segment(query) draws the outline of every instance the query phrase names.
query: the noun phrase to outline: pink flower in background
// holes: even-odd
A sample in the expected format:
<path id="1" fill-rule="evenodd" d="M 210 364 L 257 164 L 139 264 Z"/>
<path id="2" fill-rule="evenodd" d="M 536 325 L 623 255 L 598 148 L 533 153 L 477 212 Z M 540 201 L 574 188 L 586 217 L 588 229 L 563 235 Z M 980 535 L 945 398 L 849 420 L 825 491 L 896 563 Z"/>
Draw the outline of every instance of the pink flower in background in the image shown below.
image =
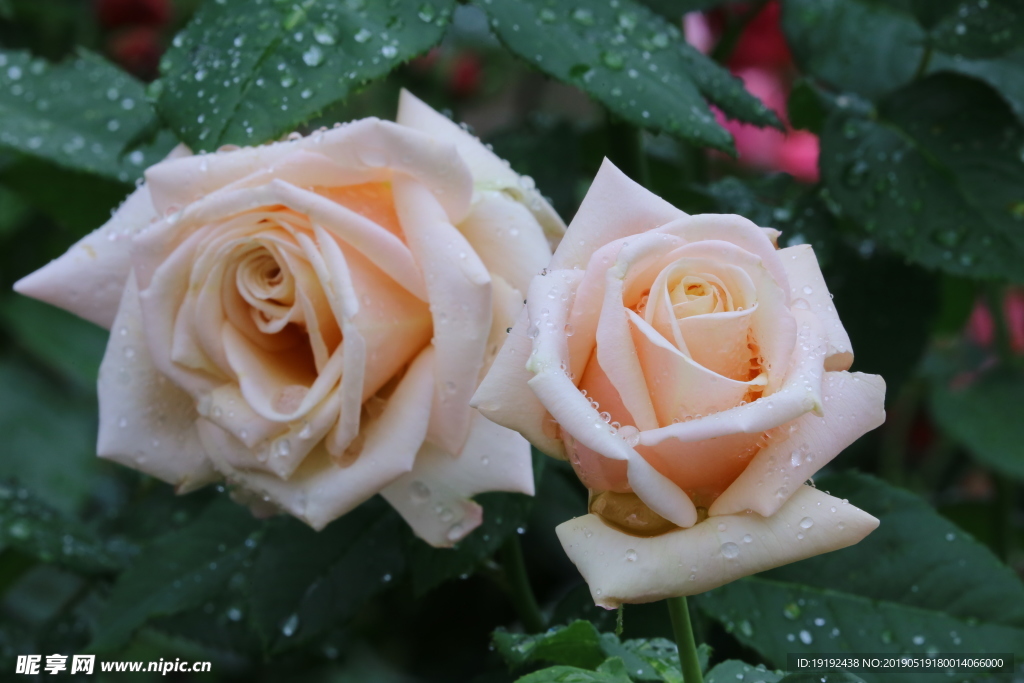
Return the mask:
<path id="1" fill-rule="evenodd" d="M 734 136 L 740 164 L 759 169 L 784 171 L 805 182 L 816 182 L 818 178 L 818 139 L 813 133 L 791 129 L 786 114 L 786 103 L 790 88 L 792 58 L 779 25 L 779 4 L 773 1 L 750 21 L 731 54 L 728 65 L 731 71 L 742 79 L 747 90 L 761 100 L 778 115 L 788 129 L 784 132 L 729 120 L 716 108 L 716 118 Z M 709 52 L 717 41 L 722 15 L 691 13 L 684 17 L 684 28 L 687 41 L 703 52 Z"/>

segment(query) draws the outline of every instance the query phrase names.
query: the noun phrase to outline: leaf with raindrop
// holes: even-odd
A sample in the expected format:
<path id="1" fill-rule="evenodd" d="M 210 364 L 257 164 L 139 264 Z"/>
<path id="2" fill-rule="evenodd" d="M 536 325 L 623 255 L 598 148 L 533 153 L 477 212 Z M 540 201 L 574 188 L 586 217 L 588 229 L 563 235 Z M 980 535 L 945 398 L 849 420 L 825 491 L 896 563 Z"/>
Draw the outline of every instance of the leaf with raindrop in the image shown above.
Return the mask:
<path id="1" fill-rule="evenodd" d="M 510 50 L 534 66 L 557 79 L 579 87 L 606 106 L 610 112 L 638 126 L 654 131 L 663 131 L 697 144 L 733 153 L 732 136 L 717 123 L 704 98 L 711 101 L 731 117 L 762 126 L 780 124 L 774 113 L 743 87 L 742 82 L 684 41 L 679 28 L 633 0 L 620 0 L 614 3 L 576 3 L 565 0 L 488 0 L 481 5 L 488 14 L 494 31 Z"/>
<path id="2" fill-rule="evenodd" d="M 142 548 L 127 570 L 121 574 L 112 589 L 104 609 L 99 613 L 89 651 L 107 651 L 123 645 L 137 629 L 153 619 L 185 612 L 220 594 L 227 583 L 257 547 L 260 524 L 245 507 L 235 503 L 226 496 L 219 496 L 196 518 L 183 527 L 156 538 Z"/>
<path id="3" fill-rule="evenodd" d="M 388 3 L 365 0 L 328 0 L 320 3 L 250 2 L 246 0 L 222 0 L 204 3 L 188 26 L 176 36 L 162 61 L 158 105 L 162 115 L 179 137 L 195 150 L 211 150 L 225 144 L 259 144 L 281 136 L 368 83 L 435 45 L 441 38 L 453 9 L 453 0 L 397 0 Z"/>
<path id="4" fill-rule="evenodd" d="M 880 518 L 880 527 L 855 546 L 821 555 L 721 587 L 697 598 L 702 610 L 725 625 L 741 643 L 758 651 L 774 666 L 786 666 L 788 653 L 835 653 L 1021 652 L 1024 648 L 1024 583 L 986 548 L 936 512 L 924 499 L 869 476 L 849 473 L 820 478 L 816 486 L 848 500 Z M 930 673 L 888 673 L 886 680 L 924 683 L 948 680 L 944 672 Z"/>
<path id="5" fill-rule="evenodd" d="M 281 651 L 305 642 L 352 617 L 358 608 L 398 579 L 404 570 L 405 525 L 395 512 L 379 498 L 374 498 L 317 532 L 292 518 L 278 518 L 269 523 L 252 570 L 248 604 L 249 618 L 269 651 Z"/>
<path id="6" fill-rule="evenodd" d="M 37 561 L 53 564 L 76 573 L 87 575 L 105 574 L 117 571 L 124 564 L 124 557 L 103 541 L 94 532 L 71 517 L 41 501 L 24 488 L 0 482 L 0 544 L 6 549 L 13 549 Z"/>
<path id="7" fill-rule="evenodd" d="M 759 681 L 766 683 L 778 683 L 783 677 L 784 673 L 767 670 L 763 666 L 755 667 L 739 660 L 726 660 L 714 666 L 707 674 L 704 683 L 733 683 L 746 680 Z"/>
<path id="8" fill-rule="evenodd" d="M 682 681 L 681 667 L 675 643 L 662 638 L 621 640 L 613 633 L 600 633 L 590 621 L 578 620 L 564 626 L 557 626 L 537 635 L 512 633 L 500 629 L 494 632 L 492 640 L 495 647 L 512 671 L 539 662 L 587 670 L 598 669 L 612 657 L 623 662 L 634 681 L 662 681 L 676 683 Z M 706 643 L 698 646 L 698 659 L 702 670 L 706 670 L 711 652 Z"/>
<path id="9" fill-rule="evenodd" d="M 24 51 L 0 50 L 0 147 L 73 170 L 99 175 L 125 183 L 139 178 L 145 168 L 162 159 L 173 146 L 173 136 L 165 132 L 157 134 L 158 122 L 141 83 L 96 55 L 83 51 L 77 58 L 55 66 Z M 146 144 L 134 146 L 144 139 Z"/>
<path id="10" fill-rule="evenodd" d="M 872 239 L 922 265 L 957 275 L 1024 280 L 1024 170 L 1024 128 L 998 94 L 979 81 L 955 74 L 933 74 L 887 97 L 871 116 L 838 109 L 829 116 L 821 137 L 821 170 L 824 183 L 843 216 L 857 222 Z"/>

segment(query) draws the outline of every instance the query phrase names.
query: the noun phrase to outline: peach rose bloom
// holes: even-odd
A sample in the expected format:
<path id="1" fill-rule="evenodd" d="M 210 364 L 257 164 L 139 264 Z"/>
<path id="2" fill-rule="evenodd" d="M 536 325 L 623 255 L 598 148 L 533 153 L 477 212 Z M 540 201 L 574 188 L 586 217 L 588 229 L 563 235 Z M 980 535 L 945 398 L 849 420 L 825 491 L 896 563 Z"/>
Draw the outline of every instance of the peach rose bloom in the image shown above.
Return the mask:
<path id="1" fill-rule="evenodd" d="M 590 492 L 589 513 L 556 528 L 564 548 L 588 582 L 596 603 L 606 607 L 698 593 L 765 569 L 854 544 L 877 526 L 876 518 L 803 483 L 856 438 L 884 421 L 884 381 L 878 376 L 847 372 L 854 357 L 810 245 L 777 249 L 777 233 L 734 215 L 687 215 L 637 185 L 606 160 L 544 274 L 533 279 L 525 308 L 472 402 L 486 417 L 521 433 L 547 454 L 568 459 Z"/>
<path id="2" fill-rule="evenodd" d="M 538 193 L 479 141 L 405 91 L 395 123 L 369 118 L 274 144 L 194 156 L 182 149 L 146 171 L 146 179 L 104 226 L 75 244 L 66 254 L 16 284 L 17 291 L 67 309 L 112 331 L 99 374 L 99 454 L 157 477 L 185 492 L 224 477 L 238 498 L 261 508 L 282 509 L 318 529 L 380 492 L 423 539 L 436 546 L 452 545 L 481 523 L 482 510 L 470 497 L 486 490 L 533 492 L 528 442 L 470 409 L 468 402 L 520 308 L 529 279 L 545 266 L 565 226 Z"/>

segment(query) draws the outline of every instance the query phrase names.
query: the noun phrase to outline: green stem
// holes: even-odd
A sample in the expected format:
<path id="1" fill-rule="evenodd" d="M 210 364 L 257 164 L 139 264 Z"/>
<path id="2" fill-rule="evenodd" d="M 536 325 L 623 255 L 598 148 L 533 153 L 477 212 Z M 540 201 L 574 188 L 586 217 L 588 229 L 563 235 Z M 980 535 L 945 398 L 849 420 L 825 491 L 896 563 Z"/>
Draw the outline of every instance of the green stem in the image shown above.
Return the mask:
<path id="1" fill-rule="evenodd" d="M 512 534 L 504 543 L 501 550 L 502 564 L 506 577 L 513 604 L 527 633 L 539 633 L 545 630 L 546 624 L 529 582 L 526 570 L 518 534 Z"/>
<path id="2" fill-rule="evenodd" d="M 649 187 L 649 170 L 643 142 L 643 130 L 613 116 L 609 114 L 608 134 L 609 156 L 611 160 L 620 170 L 637 183 L 645 187 Z"/>
<path id="3" fill-rule="evenodd" d="M 685 683 L 703 683 L 703 679 L 687 603 L 685 596 L 666 599 L 672 623 Z"/>
<path id="4" fill-rule="evenodd" d="M 921 59 L 914 73 L 913 79 L 917 80 L 924 76 L 929 66 L 933 51 L 931 44 L 927 44 L 923 52 Z"/>

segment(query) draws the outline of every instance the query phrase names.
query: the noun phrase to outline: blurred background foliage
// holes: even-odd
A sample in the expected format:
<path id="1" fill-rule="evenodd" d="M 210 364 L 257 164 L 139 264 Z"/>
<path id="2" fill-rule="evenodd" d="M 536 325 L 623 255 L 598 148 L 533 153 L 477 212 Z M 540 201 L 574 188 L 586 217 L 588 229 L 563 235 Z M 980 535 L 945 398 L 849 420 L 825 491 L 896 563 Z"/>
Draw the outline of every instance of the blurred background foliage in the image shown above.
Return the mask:
<path id="1" fill-rule="evenodd" d="M 0 293 L 0 518 L 0 671 L 12 672 L 16 654 L 95 652 L 108 659 L 210 659 L 215 673 L 174 680 L 434 681 L 681 680 L 661 605 L 628 606 L 616 639 L 614 614 L 597 609 L 554 535 L 555 525 L 585 511 L 586 494 L 564 463 L 537 461 L 538 495 L 486 494 L 486 524 L 452 551 L 430 550 L 376 499 L 317 534 L 288 517 L 258 522 L 215 487 L 178 499 L 166 485 L 96 458 L 96 375 L 107 333 L 56 309 L 13 295 L 9 286 L 102 223 L 152 164 L 180 140 L 199 152 L 228 144 L 253 144 L 363 116 L 391 117 L 402 86 L 466 125 L 537 184 L 568 223 L 604 156 L 686 212 L 735 212 L 783 231 L 782 244 L 813 244 L 857 354 L 854 370 L 882 374 L 888 383 L 887 423 L 849 448 L 817 483 L 883 518 L 882 528 L 860 545 L 723 587 L 696 600 L 695 624 L 715 680 L 738 679 L 753 665 L 785 667 L 785 652 L 1015 652 L 1024 656 L 1024 418 L 1024 8 L 1010 0 L 577 0 L 318 0 L 0 0 Z M 539 636 L 524 635 L 501 561 L 519 538 L 538 601 L 552 626 L 591 621 Z M 907 680 L 950 680 L 942 674 L 911 674 Z M 780 680 L 762 670 L 750 680 Z"/>

